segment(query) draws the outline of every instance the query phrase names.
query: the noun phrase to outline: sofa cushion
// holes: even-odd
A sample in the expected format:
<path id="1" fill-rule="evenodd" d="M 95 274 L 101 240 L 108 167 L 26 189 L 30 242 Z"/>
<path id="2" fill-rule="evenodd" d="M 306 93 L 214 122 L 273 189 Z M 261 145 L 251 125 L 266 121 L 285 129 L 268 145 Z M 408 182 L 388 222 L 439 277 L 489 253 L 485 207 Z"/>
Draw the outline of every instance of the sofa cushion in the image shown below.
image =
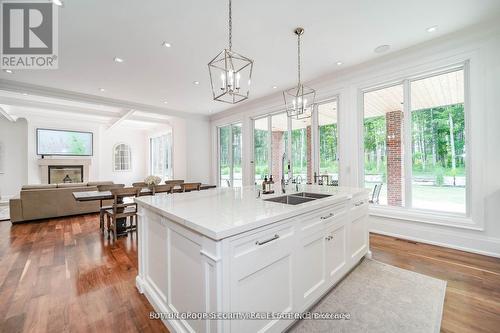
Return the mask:
<path id="1" fill-rule="evenodd" d="M 26 190 L 41 189 L 46 189 L 57 188 L 57 184 L 33 184 L 31 185 L 24 185 L 22 186 L 22 190 Z"/>
<path id="2" fill-rule="evenodd" d="M 87 186 L 91 186 L 106 185 L 112 185 L 115 183 L 112 181 L 92 181 L 94 182 L 89 182 L 88 181 Z"/>
<path id="3" fill-rule="evenodd" d="M 59 183 L 61 184 L 57 184 L 57 188 L 65 188 L 82 187 L 86 187 L 87 185 L 87 183 Z"/>

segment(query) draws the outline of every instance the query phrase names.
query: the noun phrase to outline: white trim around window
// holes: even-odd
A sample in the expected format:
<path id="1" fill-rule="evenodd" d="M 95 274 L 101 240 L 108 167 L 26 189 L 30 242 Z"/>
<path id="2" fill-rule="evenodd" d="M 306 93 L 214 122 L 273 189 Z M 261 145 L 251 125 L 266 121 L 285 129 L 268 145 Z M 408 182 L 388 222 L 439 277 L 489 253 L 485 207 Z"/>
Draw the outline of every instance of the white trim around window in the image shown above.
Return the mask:
<path id="1" fill-rule="evenodd" d="M 113 172 L 128 172 L 132 171 L 132 159 L 131 146 L 126 143 L 121 142 L 113 145 L 113 162 L 112 160 L 113 166 Z"/>
<path id="2" fill-rule="evenodd" d="M 358 138 L 359 142 L 358 153 L 359 187 L 363 187 L 364 183 L 364 108 L 363 97 L 365 93 L 393 86 L 399 84 L 403 84 L 404 104 L 404 151 L 411 151 L 412 147 L 411 120 L 411 94 L 410 85 L 412 81 L 419 80 L 459 70 L 464 70 L 464 106 L 466 153 L 465 161 L 466 169 L 465 173 L 466 177 L 466 214 L 452 213 L 423 209 L 411 208 L 412 182 L 412 163 L 411 154 L 404 154 L 404 169 L 405 207 L 399 207 L 372 205 L 369 213 L 374 216 L 441 225 L 474 230 L 484 230 L 481 209 L 473 211 L 473 183 L 477 190 L 482 188 L 482 183 L 474 184 L 472 170 L 476 170 L 471 158 L 481 154 L 474 151 L 472 136 L 470 95 L 471 77 L 471 59 L 474 55 L 469 55 L 460 61 L 443 66 L 437 66 L 433 69 L 419 71 L 412 74 L 404 74 L 398 78 L 365 85 L 360 85 L 358 91 Z"/>

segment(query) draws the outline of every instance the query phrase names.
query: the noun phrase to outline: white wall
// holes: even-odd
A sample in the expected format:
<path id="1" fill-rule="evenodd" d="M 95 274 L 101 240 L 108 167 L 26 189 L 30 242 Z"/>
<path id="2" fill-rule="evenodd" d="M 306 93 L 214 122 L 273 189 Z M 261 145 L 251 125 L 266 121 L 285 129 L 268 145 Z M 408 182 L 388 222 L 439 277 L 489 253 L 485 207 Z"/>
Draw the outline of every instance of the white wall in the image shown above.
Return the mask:
<path id="1" fill-rule="evenodd" d="M 71 130 L 93 132 L 93 157 L 84 157 L 84 159 L 91 159 L 91 164 L 89 170 L 89 180 L 100 180 L 98 159 L 100 155 L 100 148 L 99 144 L 100 140 L 100 130 L 101 124 L 93 122 L 78 120 L 70 120 L 62 117 L 44 116 L 26 116 L 28 124 L 27 129 L 27 159 L 28 181 L 29 184 L 37 184 L 41 183 L 39 166 L 38 163 L 40 156 L 36 154 L 36 129 L 39 128 Z M 82 159 L 82 157 L 63 157 L 66 159 Z M 56 158 L 62 158 L 57 156 L 47 156 L 46 159 Z"/>
<path id="2" fill-rule="evenodd" d="M 360 101 L 361 89 L 371 86 L 400 80 L 406 77 L 427 72 L 466 61 L 470 61 L 470 132 L 471 139 L 469 152 L 470 157 L 471 215 L 461 223 L 468 228 L 439 225 L 447 220 L 433 215 L 427 216 L 424 223 L 409 215 L 376 214 L 373 210 L 371 218 L 371 231 L 467 250 L 500 257 L 500 178 L 498 174 L 500 167 L 500 155 L 498 148 L 500 141 L 500 112 L 498 112 L 498 96 L 500 86 L 500 24 L 494 23 L 479 26 L 392 54 L 367 63 L 328 75 L 308 83 L 317 90 L 316 102 L 339 95 L 339 126 L 340 184 L 346 186 L 360 186 L 362 179 L 362 140 L 361 136 L 362 110 Z M 284 109 L 281 95 L 277 93 L 270 96 L 252 101 L 212 117 L 212 177 L 216 176 L 216 126 L 237 122 L 243 122 L 243 142 L 251 142 L 251 117 Z M 246 185 L 251 185 L 251 144 L 246 144 L 243 149 L 244 181 Z"/>
<path id="3" fill-rule="evenodd" d="M 146 132 L 142 130 L 134 130 L 129 128 L 117 127 L 108 130 L 104 127 L 101 127 L 100 137 L 100 141 L 99 175 L 99 180 L 111 180 L 117 183 L 129 185 L 135 182 L 141 182 L 148 176 L 149 162 L 148 138 Z M 121 143 L 129 145 L 131 149 L 132 165 L 131 171 L 114 171 L 113 158 L 113 149 L 115 145 Z"/>
<path id="4" fill-rule="evenodd" d="M 187 180 L 192 181 L 206 183 L 212 183 L 216 180 L 211 180 L 210 177 L 211 153 L 210 155 L 211 141 L 210 123 L 208 120 L 199 119 L 195 120 L 189 120 L 188 129 L 186 136 L 186 146 L 187 154 L 186 158 L 187 176 Z"/>
<path id="5" fill-rule="evenodd" d="M 20 189 L 21 185 L 27 182 L 27 166 L 26 162 L 27 150 L 27 123 L 25 119 L 19 119 L 15 122 L 11 122 L 1 116 L 0 117 L 0 144 L 2 144 L 3 154 L 3 173 L 0 173 L 0 198 L 7 198 L 18 194 Z"/>
<path id="6" fill-rule="evenodd" d="M 169 119 L 172 128 L 173 144 L 173 179 L 182 179 L 188 182 L 194 182 L 211 183 L 210 174 L 211 157 L 210 150 L 211 143 L 210 124 L 209 119 L 188 119 L 173 117 Z M 155 129 L 147 134 L 150 136 L 161 134 L 162 130 Z"/>
<path id="7" fill-rule="evenodd" d="M 19 132 L 19 127 L 2 119 L 0 137 L 5 135 L 16 139 L 16 156 L 22 155 L 18 158 L 11 158 L 6 161 L 9 169 L 24 173 L 24 177 L 9 177 L 9 190 L 2 190 L 3 194 L 18 194 L 22 184 L 37 184 L 41 183 L 38 161 L 41 157 L 36 154 L 36 128 L 62 129 L 93 132 L 93 157 L 82 157 L 91 160 L 89 175 L 89 181 L 108 180 L 129 185 L 136 181 L 142 181 L 148 175 L 149 163 L 148 149 L 149 145 L 147 133 L 141 129 L 121 125 L 109 130 L 108 125 L 100 122 L 80 119 L 72 117 L 67 118 L 61 115 L 52 114 L 45 116 L 39 116 L 45 112 L 37 109 L 37 114 L 25 114 L 26 120 L 18 121 L 25 124 L 21 134 L 13 135 L 14 132 Z M 113 172 L 113 146 L 118 143 L 126 143 L 131 146 L 132 154 L 132 170 L 128 172 Z M 66 159 L 83 159 L 80 157 L 62 157 Z M 46 159 L 61 158 L 47 156 Z M 11 109 L 16 112 L 15 108 Z"/>

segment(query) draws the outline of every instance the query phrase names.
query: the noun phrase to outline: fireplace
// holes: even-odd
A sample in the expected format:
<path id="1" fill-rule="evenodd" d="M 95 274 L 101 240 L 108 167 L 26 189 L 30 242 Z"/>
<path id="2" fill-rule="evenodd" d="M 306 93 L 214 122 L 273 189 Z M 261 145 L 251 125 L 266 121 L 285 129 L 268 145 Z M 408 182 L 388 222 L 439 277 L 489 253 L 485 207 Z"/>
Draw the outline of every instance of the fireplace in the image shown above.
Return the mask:
<path id="1" fill-rule="evenodd" d="M 78 183 L 83 182 L 84 178 L 84 170 L 83 165 L 48 165 L 48 184 L 67 183 Z"/>

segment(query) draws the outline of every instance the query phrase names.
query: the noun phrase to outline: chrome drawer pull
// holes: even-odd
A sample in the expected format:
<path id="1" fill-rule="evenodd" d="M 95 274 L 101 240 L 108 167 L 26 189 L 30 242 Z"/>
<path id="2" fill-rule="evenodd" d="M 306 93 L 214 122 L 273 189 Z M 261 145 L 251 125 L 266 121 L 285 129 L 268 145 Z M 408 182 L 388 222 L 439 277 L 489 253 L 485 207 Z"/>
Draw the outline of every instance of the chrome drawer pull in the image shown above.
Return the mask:
<path id="1" fill-rule="evenodd" d="M 278 234 L 275 234 L 273 237 L 267 240 L 260 242 L 261 241 L 256 241 L 255 244 L 258 245 L 262 245 L 268 243 L 277 239 L 280 237 Z"/>
<path id="2" fill-rule="evenodd" d="M 322 216 L 321 219 L 324 220 L 330 218 L 334 216 L 334 213 L 331 213 L 325 216 Z"/>
<path id="3" fill-rule="evenodd" d="M 364 204 L 364 201 L 362 201 L 355 204 L 356 207 L 360 206 Z"/>

